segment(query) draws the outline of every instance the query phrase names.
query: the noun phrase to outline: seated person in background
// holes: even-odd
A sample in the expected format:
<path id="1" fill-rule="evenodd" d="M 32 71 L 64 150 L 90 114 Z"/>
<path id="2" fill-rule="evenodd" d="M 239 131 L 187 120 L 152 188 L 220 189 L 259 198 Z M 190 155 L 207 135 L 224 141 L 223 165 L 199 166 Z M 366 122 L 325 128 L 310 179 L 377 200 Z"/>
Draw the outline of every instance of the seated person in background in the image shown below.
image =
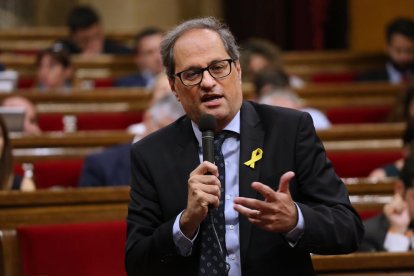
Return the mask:
<path id="1" fill-rule="evenodd" d="M 391 111 L 389 116 L 388 121 L 393 122 L 406 122 L 412 120 L 414 120 L 414 86 L 409 86 L 404 92 L 400 94 L 396 100 L 396 101 L 395 105 Z"/>
<path id="2" fill-rule="evenodd" d="M 328 119 L 325 114 L 318 110 L 313 108 L 308 107 L 304 107 L 299 97 L 292 91 L 285 89 L 286 90 L 281 89 L 277 90 L 269 91 L 268 94 L 260 98 L 259 97 L 259 102 L 263 104 L 267 104 L 269 105 L 295 109 L 305 112 L 309 113 L 312 118 L 315 129 L 328 129 L 331 125 Z"/>
<path id="3" fill-rule="evenodd" d="M 12 150 L 10 142 L 6 125 L 2 117 L 0 115 L 0 190 L 12 190 L 31 191 L 36 189 L 34 182 L 31 178 L 25 177 L 20 176 L 13 173 L 13 163 Z"/>
<path id="4" fill-rule="evenodd" d="M 279 69 L 271 69 L 267 70 L 263 70 L 255 75 L 255 79 L 254 77 L 253 82 L 255 95 L 257 99 L 269 94 L 269 92 L 279 89 L 289 89 L 290 85 L 289 81 L 289 77 L 283 70 Z"/>
<path id="5" fill-rule="evenodd" d="M 107 149 L 102 152 L 92 154 L 86 157 L 82 170 L 79 183 L 79 187 L 106 186 L 113 186 L 128 185 L 130 182 L 130 150 L 132 145 L 129 143 Z M 181 104 L 175 98 L 172 93 L 170 93 L 155 103 L 147 112 L 147 116 L 144 117 L 144 123 L 145 129 L 141 136 L 135 137 L 134 142 L 153 132 L 173 122 L 184 114 Z"/>
<path id="6" fill-rule="evenodd" d="M 71 10 L 67 20 L 67 25 L 69 29 L 69 39 L 65 40 L 61 42 L 70 54 L 82 54 L 86 55 L 107 54 L 132 54 L 132 51 L 126 47 L 110 40 L 105 39 L 103 29 L 98 15 L 95 10 L 88 6 L 77 6 Z"/>
<path id="7" fill-rule="evenodd" d="M 253 81 L 258 73 L 265 70 L 282 70 L 283 66 L 281 58 L 281 53 L 277 46 L 271 42 L 267 40 L 258 38 L 251 38 L 241 45 L 241 62 L 243 74 L 243 81 Z M 295 76 L 287 76 L 289 81 L 290 86 L 298 88 L 305 85 L 304 81 L 299 78 Z"/>
<path id="8" fill-rule="evenodd" d="M 375 181 L 383 180 L 388 177 L 399 177 L 400 172 L 404 165 L 404 158 L 399 159 L 392 163 L 376 169 L 371 172 L 368 177 L 369 178 Z M 403 156 L 406 157 L 410 155 L 414 154 L 414 121 L 410 121 L 406 123 L 406 128 L 402 137 L 403 143 Z"/>
<path id="9" fill-rule="evenodd" d="M 24 122 L 23 132 L 27 134 L 37 134 L 41 133 L 41 130 L 38 124 L 38 120 L 37 113 L 36 109 L 32 102 L 25 98 L 20 96 L 10 96 L 6 98 L 5 98 L 1 104 L 2 107 L 22 107 L 25 109 L 25 113 Z"/>
<path id="10" fill-rule="evenodd" d="M 61 44 L 57 43 L 52 48 L 46 49 L 38 53 L 36 60 L 37 80 L 37 88 L 42 91 L 69 91 L 71 86 L 71 82 L 72 74 L 73 73 L 68 53 L 63 49 Z"/>
<path id="11" fill-rule="evenodd" d="M 137 35 L 135 39 L 135 55 L 134 60 L 138 70 L 137 72 L 128 76 L 116 80 L 115 86 L 122 87 L 153 87 L 155 76 L 164 71 L 160 51 L 160 45 L 163 35 L 161 30 L 154 28 L 146 28 Z"/>
<path id="12" fill-rule="evenodd" d="M 395 84 L 401 83 L 413 79 L 414 69 L 414 22 L 412 19 L 404 18 L 397 18 L 388 25 L 386 31 L 386 51 L 388 56 L 388 60 L 385 65 L 384 68 L 365 73 L 357 77 L 357 81 L 386 81 Z"/>
<path id="13" fill-rule="evenodd" d="M 364 222 L 365 230 L 365 234 L 360 247 L 360 251 L 387 251 L 392 252 L 405 251 L 414 248 L 414 161 L 414 157 L 410 156 L 405 159 L 404 166 L 400 174 L 400 180 L 395 185 L 395 194 L 393 200 L 384 206 L 384 210 L 383 214 L 379 215 Z"/>

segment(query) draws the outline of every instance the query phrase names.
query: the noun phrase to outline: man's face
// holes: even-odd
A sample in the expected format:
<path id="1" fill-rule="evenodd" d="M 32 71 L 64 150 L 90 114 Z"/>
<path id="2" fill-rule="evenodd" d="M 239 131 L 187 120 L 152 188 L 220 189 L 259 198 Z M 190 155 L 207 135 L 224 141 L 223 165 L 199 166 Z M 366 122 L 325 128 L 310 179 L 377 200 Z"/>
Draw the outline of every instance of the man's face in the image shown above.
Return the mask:
<path id="1" fill-rule="evenodd" d="M 148 36 L 141 39 L 136 48 L 136 56 L 135 60 L 138 68 L 142 71 L 148 71 L 154 74 L 157 74 L 163 71 L 163 65 L 161 56 L 160 51 L 160 45 L 162 38 L 162 34 L 156 34 Z"/>
<path id="2" fill-rule="evenodd" d="M 219 79 L 214 79 L 207 70 L 203 72 L 203 78 L 200 84 L 193 86 L 184 86 L 179 78 L 170 79 L 171 88 L 182 105 L 186 113 L 195 123 L 199 123 L 199 120 L 202 114 L 207 113 L 216 117 L 218 125 L 218 130 L 222 129 L 232 120 L 239 110 L 242 103 L 241 72 L 240 63 L 237 61 L 231 64 L 231 73 L 226 77 Z M 207 67 L 214 62 L 230 58 L 224 47 L 223 43 L 219 36 L 216 32 L 205 29 L 194 29 L 183 34 L 176 42 L 174 47 L 175 73 L 190 69 L 201 68 Z"/>
<path id="3" fill-rule="evenodd" d="M 411 220 L 414 220 L 414 187 L 406 189 L 406 191 L 404 195 L 404 199 L 406 202 L 408 206 L 409 210 L 409 212 Z"/>
<path id="4" fill-rule="evenodd" d="M 99 54 L 103 52 L 104 37 L 101 25 L 98 23 L 84 29 L 80 29 L 75 32 L 71 35 L 72 40 L 79 49 L 81 50 L 82 54 Z"/>
<path id="5" fill-rule="evenodd" d="M 401 34 L 395 33 L 397 34 L 392 35 L 390 40 L 387 46 L 387 51 L 390 58 L 395 65 L 400 69 L 404 70 L 410 65 L 414 63 L 414 40 L 411 39 Z"/>

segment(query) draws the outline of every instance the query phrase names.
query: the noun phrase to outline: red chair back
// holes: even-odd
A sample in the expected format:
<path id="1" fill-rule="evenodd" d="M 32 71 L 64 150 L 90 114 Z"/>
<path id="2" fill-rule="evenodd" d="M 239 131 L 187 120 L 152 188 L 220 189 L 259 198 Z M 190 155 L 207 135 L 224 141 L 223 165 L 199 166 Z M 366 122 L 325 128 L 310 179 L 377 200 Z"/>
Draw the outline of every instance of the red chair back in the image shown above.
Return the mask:
<path id="1" fill-rule="evenodd" d="M 59 225 L 26 226 L 17 228 L 17 233 L 19 242 L 22 265 L 23 276 L 41 275 L 58 276 L 71 276 L 75 275 L 79 276 L 100 275 L 105 276 L 122 275 L 126 275 L 124 267 L 124 248 L 126 240 L 126 224 L 123 220 L 119 222 L 113 222 Z"/>
<path id="2" fill-rule="evenodd" d="M 334 168 L 338 176 L 345 178 L 348 177 L 367 177 L 371 171 L 377 168 L 393 162 L 403 157 L 403 153 L 399 150 L 391 151 L 358 151 L 328 151 L 327 153 L 328 157 L 332 162 Z"/>

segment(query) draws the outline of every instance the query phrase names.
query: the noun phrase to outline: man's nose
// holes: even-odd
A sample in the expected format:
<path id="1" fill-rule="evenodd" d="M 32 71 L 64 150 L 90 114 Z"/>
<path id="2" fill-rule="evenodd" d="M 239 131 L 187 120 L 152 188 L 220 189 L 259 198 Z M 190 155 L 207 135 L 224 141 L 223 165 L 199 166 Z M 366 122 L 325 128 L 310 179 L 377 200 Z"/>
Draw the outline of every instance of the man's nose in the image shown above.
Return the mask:
<path id="1" fill-rule="evenodd" d="M 211 87 L 215 85 L 216 84 L 216 80 L 212 77 L 208 71 L 209 70 L 205 70 L 203 73 L 202 79 L 201 84 L 200 82 L 201 87 Z"/>

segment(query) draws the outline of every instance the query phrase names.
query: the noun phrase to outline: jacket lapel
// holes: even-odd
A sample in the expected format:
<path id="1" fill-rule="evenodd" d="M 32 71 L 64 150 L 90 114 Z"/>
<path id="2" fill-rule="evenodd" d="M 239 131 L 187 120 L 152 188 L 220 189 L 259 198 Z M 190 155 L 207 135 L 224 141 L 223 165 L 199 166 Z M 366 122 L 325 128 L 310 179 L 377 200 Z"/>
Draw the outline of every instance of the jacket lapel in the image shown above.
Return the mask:
<path id="1" fill-rule="evenodd" d="M 247 161 L 251 159 L 253 151 L 259 148 L 263 149 L 264 132 L 261 126 L 259 117 L 251 103 L 247 102 L 242 104 L 241 113 L 240 157 L 239 172 L 239 197 L 256 198 L 258 193 L 251 188 L 251 183 L 259 180 L 259 175 L 261 167 L 261 162 L 259 161 L 255 163 L 255 169 L 243 164 Z M 239 216 L 240 230 L 240 245 L 241 263 L 244 263 L 244 259 L 246 256 L 249 244 L 252 225 L 244 216 Z M 264 151 L 263 154 L 267 154 Z"/>

